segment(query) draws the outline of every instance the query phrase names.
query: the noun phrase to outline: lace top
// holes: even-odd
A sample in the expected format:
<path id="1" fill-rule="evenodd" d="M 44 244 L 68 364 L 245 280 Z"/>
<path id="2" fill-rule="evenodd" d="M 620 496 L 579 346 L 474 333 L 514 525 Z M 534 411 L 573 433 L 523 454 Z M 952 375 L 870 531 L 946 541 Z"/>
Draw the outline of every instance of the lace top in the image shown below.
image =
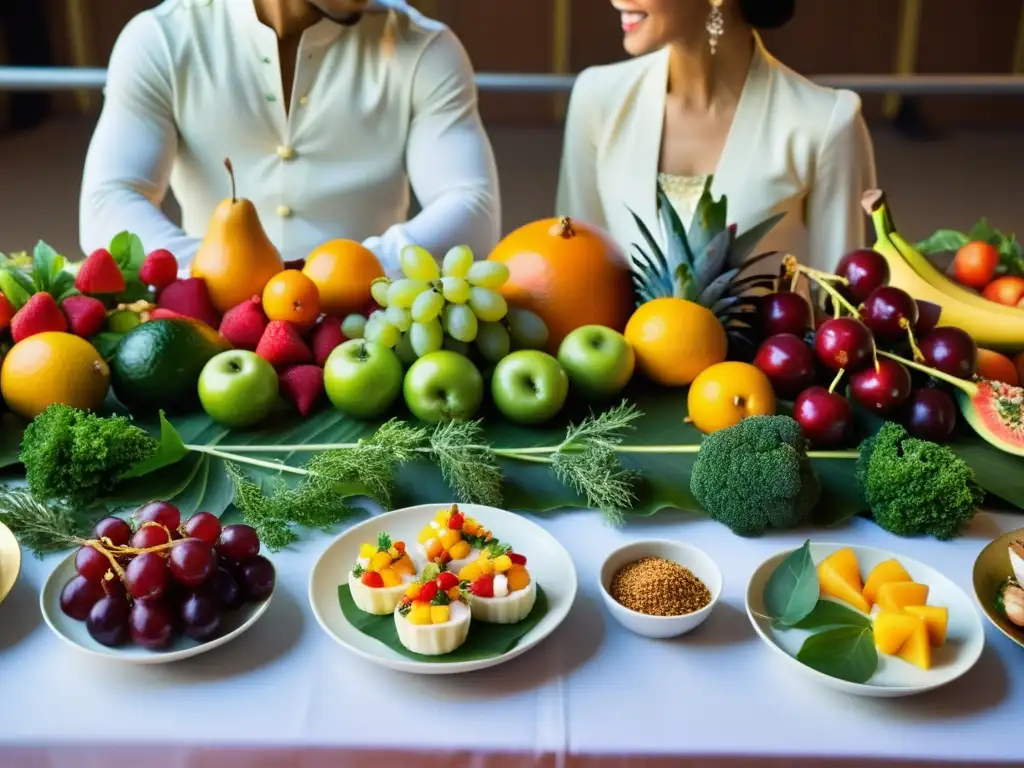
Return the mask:
<path id="1" fill-rule="evenodd" d="M 682 176 L 663 173 L 658 173 L 658 182 L 665 192 L 684 226 L 688 228 L 691 222 L 708 177 L 707 175 Z"/>

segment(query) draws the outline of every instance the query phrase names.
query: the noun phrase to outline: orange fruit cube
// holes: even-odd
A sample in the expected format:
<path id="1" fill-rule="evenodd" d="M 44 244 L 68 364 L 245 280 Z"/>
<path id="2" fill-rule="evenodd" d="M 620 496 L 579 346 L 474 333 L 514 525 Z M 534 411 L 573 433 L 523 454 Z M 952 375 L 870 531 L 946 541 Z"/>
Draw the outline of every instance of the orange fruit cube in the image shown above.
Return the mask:
<path id="1" fill-rule="evenodd" d="M 392 561 L 390 555 L 386 552 L 375 552 L 373 556 L 370 559 L 369 570 L 377 571 L 378 572 L 390 565 Z"/>
<path id="2" fill-rule="evenodd" d="M 415 603 L 407 616 L 409 623 L 416 625 L 428 625 L 432 623 L 431 610 L 432 606 L 426 603 Z"/>
<path id="3" fill-rule="evenodd" d="M 476 562 L 482 575 L 489 575 L 494 573 L 494 565 L 493 561 L 483 558 L 482 558 Z"/>
<path id="4" fill-rule="evenodd" d="M 510 592 L 519 591 L 526 588 L 530 582 L 530 574 L 524 566 L 517 565 L 513 565 L 506 573 L 508 588 Z"/>
<path id="5" fill-rule="evenodd" d="M 379 572 L 382 579 L 384 587 L 393 587 L 401 584 L 401 577 L 390 567 L 384 567 Z"/>
<path id="6" fill-rule="evenodd" d="M 408 555 L 403 554 L 400 558 L 393 562 L 391 566 L 397 574 L 406 574 L 411 575 L 415 574 L 415 567 Z"/>
<path id="7" fill-rule="evenodd" d="M 411 584 L 406 590 L 404 594 L 406 598 L 407 597 L 411 600 L 416 600 L 420 592 L 421 588 L 420 584 Z"/>
<path id="8" fill-rule="evenodd" d="M 449 589 L 447 593 L 450 600 L 455 601 L 461 599 L 461 592 L 459 586 L 454 586 Z"/>
<path id="9" fill-rule="evenodd" d="M 448 605 L 431 605 L 429 609 L 431 622 L 433 624 L 442 624 L 448 622 L 450 618 L 450 611 Z"/>
<path id="10" fill-rule="evenodd" d="M 457 543 L 461 541 L 461 535 L 459 531 L 450 529 L 447 529 L 441 534 L 440 539 L 445 550 L 449 550 Z"/>
<path id="11" fill-rule="evenodd" d="M 469 563 L 460 570 L 457 575 L 460 581 L 467 581 L 471 582 L 476 580 L 481 574 L 480 566 L 476 563 Z"/>
<path id="12" fill-rule="evenodd" d="M 465 541 L 458 541 L 450 548 L 449 552 L 453 560 L 463 559 L 469 555 L 471 550 L 470 545 Z"/>
<path id="13" fill-rule="evenodd" d="M 511 560 L 508 555 L 502 554 L 494 559 L 494 570 L 498 573 L 503 573 L 507 571 L 511 568 L 512 564 Z"/>
<path id="14" fill-rule="evenodd" d="M 444 547 L 440 539 L 434 538 L 429 541 L 426 546 L 426 554 L 428 558 L 433 560 L 437 557 L 444 551 Z"/>
<path id="15" fill-rule="evenodd" d="M 376 553 L 377 549 L 373 544 L 367 543 L 360 544 L 359 557 L 369 559 Z"/>
<path id="16" fill-rule="evenodd" d="M 475 535 L 479 530 L 479 525 L 473 518 L 466 518 L 463 523 L 462 532 L 468 535 Z"/>

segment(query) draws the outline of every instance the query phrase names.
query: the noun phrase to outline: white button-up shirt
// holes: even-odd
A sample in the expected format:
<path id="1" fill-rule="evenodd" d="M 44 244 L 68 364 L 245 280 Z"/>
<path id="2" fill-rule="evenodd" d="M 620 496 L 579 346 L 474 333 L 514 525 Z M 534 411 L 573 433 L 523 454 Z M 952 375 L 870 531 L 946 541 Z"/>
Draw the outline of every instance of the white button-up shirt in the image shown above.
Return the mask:
<path id="1" fill-rule="evenodd" d="M 119 36 L 110 60 L 104 106 L 87 155 L 80 204 L 80 240 L 85 253 L 106 245 L 116 233 L 127 229 L 139 235 L 146 249 L 168 248 L 184 267 L 192 260 L 216 205 L 231 193 L 223 159 L 232 160 L 239 196 L 253 200 L 268 234 L 286 260 L 300 259 L 329 238 L 348 238 L 364 242 L 394 275 L 401 247 L 414 241 L 439 256 L 456 244 L 467 244 L 484 259 L 500 236 L 500 203 L 494 155 L 478 114 L 473 70 L 463 47 L 450 30 L 396 0 L 378 0 L 355 26 L 346 27 L 324 19 L 305 31 L 300 43 L 289 110 L 285 105 L 276 33 L 258 20 L 252 0 L 168 0 L 132 19 Z M 169 185 L 182 208 L 182 227 L 175 226 L 159 209 Z M 410 184 L 423 210 L 407 222 Z"/>

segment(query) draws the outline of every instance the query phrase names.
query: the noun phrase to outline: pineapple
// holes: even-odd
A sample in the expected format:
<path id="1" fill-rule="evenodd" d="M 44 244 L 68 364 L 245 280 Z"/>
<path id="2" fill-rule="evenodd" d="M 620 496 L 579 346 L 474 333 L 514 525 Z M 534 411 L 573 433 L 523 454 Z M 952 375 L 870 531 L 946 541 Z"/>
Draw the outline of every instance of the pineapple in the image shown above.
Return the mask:
<path id="1" fill-rule="evenodd" d="M 665 234 L 666 248 L 664 252 L 649 229 L 635 212 L 630 211 L 647 246 L 646 250 L 636 243 L 632 245 L 631 271 L 637 295 L 637 306 L 659 298 L 682 298 L 706 307 L 725 327 L 731 347 L 747 347 L 753 354 L 754 330 L 752 320 L 757 308 L 746 291 L 773 287 L 776 276 L 771 274 L 745 274 L 751 266 L 775 254 L 771 251 L 746 260 L 760 241 L 785 215 L 778 214 L 737 235 L 735 225 L 727 225 L 727 197 L 713 200 L 710 189 L 713 180 L 709 177 L 702 192 L 690 228 L 686 230 L 661 186 L 657 187 L 659 219 Z"/>

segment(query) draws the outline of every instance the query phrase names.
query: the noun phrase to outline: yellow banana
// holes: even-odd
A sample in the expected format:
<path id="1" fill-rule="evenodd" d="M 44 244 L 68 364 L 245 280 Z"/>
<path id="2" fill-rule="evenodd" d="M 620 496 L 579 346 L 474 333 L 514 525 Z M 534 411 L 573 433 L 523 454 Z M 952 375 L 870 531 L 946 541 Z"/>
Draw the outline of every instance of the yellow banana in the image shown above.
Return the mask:
<path id="1" fill-rule="evenodd" d="M 970 334 L 980 347 L 1013 353 L 1024 349 L 1024 311 L 989 301 L 960 287 L 946 277 L 924 257 L 895 232 L 883 193 L 876 190 L 865 194 L 863 204 L 872 220 L 877 239 L 872 247 L 887 260 L 890 272 L 889 284 L 902 289 L 916 299 L 938 305 L 941 311 L 937 326 L 958 327 Z"/>

